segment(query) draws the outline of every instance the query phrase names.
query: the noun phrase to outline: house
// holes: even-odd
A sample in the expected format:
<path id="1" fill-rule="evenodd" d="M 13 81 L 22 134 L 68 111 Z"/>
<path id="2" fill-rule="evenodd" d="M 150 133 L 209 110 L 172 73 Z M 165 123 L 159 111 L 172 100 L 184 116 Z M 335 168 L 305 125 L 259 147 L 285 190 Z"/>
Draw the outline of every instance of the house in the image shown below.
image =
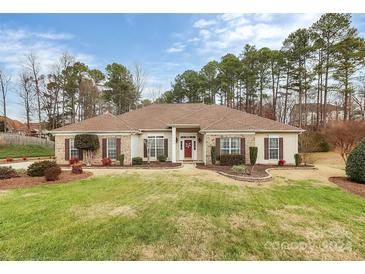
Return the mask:
<path id="1" fill-rule="evenodd" d="M 100 149 L 94 153 L 93 164 L 100 164 L 102 158 L 109 157 L 115 161 L 120 154 L 124 154 L 126 164 L 130 164 L 133 157 L 142 157 L 146 162 L 149 151 L 151 161 L 157 160 L 157 156 L 163 154 L 167 156 L 167 160 L 174 162 L 187 161 L 202 162 L 206 164 L 211 164 L 211 148 L 215 145 L 217 155 L 226 154 L 243 154 L 247 163 L 249 163 L 249 146 L 258 146 L 258 154 L 257 163 L 268 164 L 277 164 L 279 159 L 283 159 L 288 163 L 294 163 L 294 154 L 298 152 L 298 135 L 302 130 L 292 126 L 220 105 L 192 104 L 152 104 L 145 107 L 116 116 L 108 113 L 76 123 L 64 126 L 53 131 L 55 138 L 55 153 L 58 164 L 66 164 L 71 157 L 84 158 L 84 152 L 74 148 L 74 136 L 83 133 L 91 133 L 99 135 Z"/>
<path id="2" fill-rule="evenodd" d="M 12 119 L 8 117 L 6 117 L 6 130 L 5 127 L 5 118 L 4 116 L 0 116 L 0 132 L 5 132 L 14 134 L 18 134 L 23 135 L 26 130 L 26 126 L 21 122 L 15 119 Z"/>

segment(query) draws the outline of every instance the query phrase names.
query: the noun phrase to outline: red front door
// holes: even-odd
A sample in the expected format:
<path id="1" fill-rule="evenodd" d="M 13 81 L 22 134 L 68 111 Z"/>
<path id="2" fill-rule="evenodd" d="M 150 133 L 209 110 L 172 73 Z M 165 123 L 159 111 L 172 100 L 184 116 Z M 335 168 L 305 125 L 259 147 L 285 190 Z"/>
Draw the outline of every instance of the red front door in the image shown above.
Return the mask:
<path id="1" fill-rule="evenodd" d="M 184 143 L 184 157 L 192 157 L 192 140 L 185 140 Z"/>

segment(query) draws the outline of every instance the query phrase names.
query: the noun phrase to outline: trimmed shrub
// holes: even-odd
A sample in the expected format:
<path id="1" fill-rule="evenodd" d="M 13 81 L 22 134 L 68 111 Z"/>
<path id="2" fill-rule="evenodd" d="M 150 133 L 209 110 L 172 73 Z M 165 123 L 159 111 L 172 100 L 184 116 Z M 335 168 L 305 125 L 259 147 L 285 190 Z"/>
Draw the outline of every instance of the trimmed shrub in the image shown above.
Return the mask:
<path id="1" fill-rule="evenodd" d="M 103 166 L 110 166 L 112 164 L 112 160 L 109 158 L 103 158 L 101 161 Z"/>
<path id="2" fill-rule="evenodd" d="M 220 155 L 220 165 L 229 166 L 237 165 L 241 165 L 244 164 L 244 155 L 240 154 L 222 154 L 224 155 Z"/>
<path id="3" fill-rule="evenodd" d="M 213 146 L 211 148 L 211 158 L 212 164 L 216 164 L 216 148 L 217 147 Z"/>
<path id="4" fill-rule="evenodd" d="M 58 166 L 54 166 L 45 170 L 44 174 L 46 181 L 55 181 L 59 179 L 59 175 L 61 174 L 61 168 Z"/>
<path id="5" fill-rule="evenodd" d="M 354 181 L 360 183 L 365 183 L 365 138 L 363 138 L 356 148 L 353 149 L 348 158 L 346 166 L 346 173 L 349 178 Z"/>
<path id="6" fill-rule="evenodd" d="M 165 155 L 159 155 L 157 158 L 159 162 L 166 162 L 167 158 Z"/>
<path id="7" fill-rule="evenodd" d="M 70 171 L 74 174 L 79 174 L 83 173 L 82 164 L 83 163 L 78 162 L 80 163 L 74 163 L 72 166 L 72 170 Z"/>
<path id="8" fill-rule="evenodd" d="M 286 162 L 285 160 L 279 160 L 278 163 L 279 166 L 284 166 Z"/>
<path id="9" fill-rule="evenodd" d="M 13 158 L 9 156 L 7 157 L 6 158 L 7 163 L 8 162 L 12 162 L 13 160 Z"/>
<path id="10" fill-rule="evenodd" d="M 295 155 L 294 153 L 295 165 L 298 166 L 300 165 L 302 161 L 301 156 L 300 154 L 296 153 Z"/>
<path id="11" fill-rule="evenodd" d="M 78 157 L 73 157 L 69 159 L 69 164 L 71 165 L 75 163 L 78 163 L 79 161 Z"/>
<path id="12" fill-rule="evenodd" d="M 98 136 L 95 134 L 79 134 L 77 135 L 76 135 L 74 140 L 75 148 L 88 150 L 95 151 L 95 150 L 99 149 L 100 145 Z"/>
<path id="13" fill-rule="evenodd" d="M 253 167 L 256 164 L 258 151 L 258 147 L 249 147 L 250 163 Z"/>
<path id="14" fill-rule="evenodd" d="M 56 162 L 54 161 L 49 161 L 48 160 L 44 161 L 36 162 L 30 165 L 27 170 L 27 174 L 32 177 L 40 176 L 44 176 L 44 174 L 45 170 L 51 167 L 57 166 Z"/>
<path id="15" fill-rule="evenodd" d="M 120 155 L 118 160 L 119 160 L 121 166 L 125 165 L 124 164 L 124 154 L 122 154 Z"/>
<path id="16" fill-rule="evenodd" d="M 22 160 L 25 161 L 27 160 L 27 157 L 26 156 L 22 156 Z"/>
<path id="17" fill-rule="evenodd" d="M 0 180 L 14 178 L 14 177 L 18 177 L 18 175 L 16 171 L 16 170 L 11 167 L 0 167 Z"/>
<path id="18" fill-rule="evenodd" d="M 236 173 L 245 173 L 246 169 L 247 168 L 243 165 L 236 165 L 232 166 L 231 170 Z"/>
<path id="19" fill-rule="evenodd" d="M 143 163 L 143 159 L 140 157 L 135 157 L 133 158 L 132 159 L 132 165 L 142 165 Z"/>

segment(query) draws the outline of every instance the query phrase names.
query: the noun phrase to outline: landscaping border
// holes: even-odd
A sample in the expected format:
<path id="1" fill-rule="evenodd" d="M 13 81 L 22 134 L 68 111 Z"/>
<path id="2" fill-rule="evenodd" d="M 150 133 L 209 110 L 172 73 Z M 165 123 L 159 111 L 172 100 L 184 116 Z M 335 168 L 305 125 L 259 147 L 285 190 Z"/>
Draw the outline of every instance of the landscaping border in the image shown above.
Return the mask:
<path id="1" fill-rule="evenodd" d="M 142 169 L 155 170 L 162 170 L 166 169 L 168 170 L 175 169 L 179 169 L 183 167 L 183 164 L 181 163 L 176 163 L 176 165 L 166 166 L 160 165 L 162 166 L 158 166 L 138 165 L 132 165 L 124 166 L 116 165 L 108 166 L 98 165 L 86 166 L 82 166 L 82 167 L 84 170 L 101 169 L 124 170 Z M 68 165 L 59 165 L 63 168 L 72 168 Z"/>

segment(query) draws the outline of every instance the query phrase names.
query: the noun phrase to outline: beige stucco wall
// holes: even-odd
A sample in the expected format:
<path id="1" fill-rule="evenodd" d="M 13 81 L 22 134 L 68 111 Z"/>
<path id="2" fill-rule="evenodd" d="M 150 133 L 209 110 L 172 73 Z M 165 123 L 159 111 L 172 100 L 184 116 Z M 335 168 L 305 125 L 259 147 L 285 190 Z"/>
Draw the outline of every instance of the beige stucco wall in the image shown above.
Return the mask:
<path id="1" fill-rule="evenodd" d="M 99 138 L 100 148 L 94 152 L 93 157 L 92 164 L 99 165 L 101 164 L 102 156 L 102 151 L 101 147 L 103 138 L 121 138 L 121 154 L 124 154 L 124 165 L 131 165 L 131 135 L 119 135 L 117 134 L 113 135 L 109 135 L 97 134 Z M 55 135 L 55 150 L 56 162 L 59 164 L 68 164 L 68 161 L 65 160 L 65 138 L 74 138 L 75 134 L 71 135 Z M 84 160 L 85 158 L 85 151 L 84 153 Z"/>
<path id="2" fill-rule="evenodd" d="M 211 159 L 211 147 L 216 145 L 216 138 L 221 138 L 234 137 L 245 138 L 245 162 L 249 164 L 249 147 L 255 145 L 255 137 L 254 133 L 246 134 L 248 133 L 226 133 L 220 134 L 216 133 L 218 134 L 207 134 L 205 140 L 206 138 L 206 155 L 207 159 L 206 164 L 212 164 Z"/>
<path id="3" fill-rule="evenodd" d="M 268 164 L 277 164 L 279 160 L 265 160 L 264 157 L 264 138 L 267 138 L 271 136 L 274 137 L 282 137 L 283 139 L 283 157 L 287 164 L 294 164 L 295 162 L 294 158 L 294 154 L 298 153 L 298 134 L 296 133 L 257 133 L 255 136 L 255 142 L 258 149 L 257 163 Z"/>

